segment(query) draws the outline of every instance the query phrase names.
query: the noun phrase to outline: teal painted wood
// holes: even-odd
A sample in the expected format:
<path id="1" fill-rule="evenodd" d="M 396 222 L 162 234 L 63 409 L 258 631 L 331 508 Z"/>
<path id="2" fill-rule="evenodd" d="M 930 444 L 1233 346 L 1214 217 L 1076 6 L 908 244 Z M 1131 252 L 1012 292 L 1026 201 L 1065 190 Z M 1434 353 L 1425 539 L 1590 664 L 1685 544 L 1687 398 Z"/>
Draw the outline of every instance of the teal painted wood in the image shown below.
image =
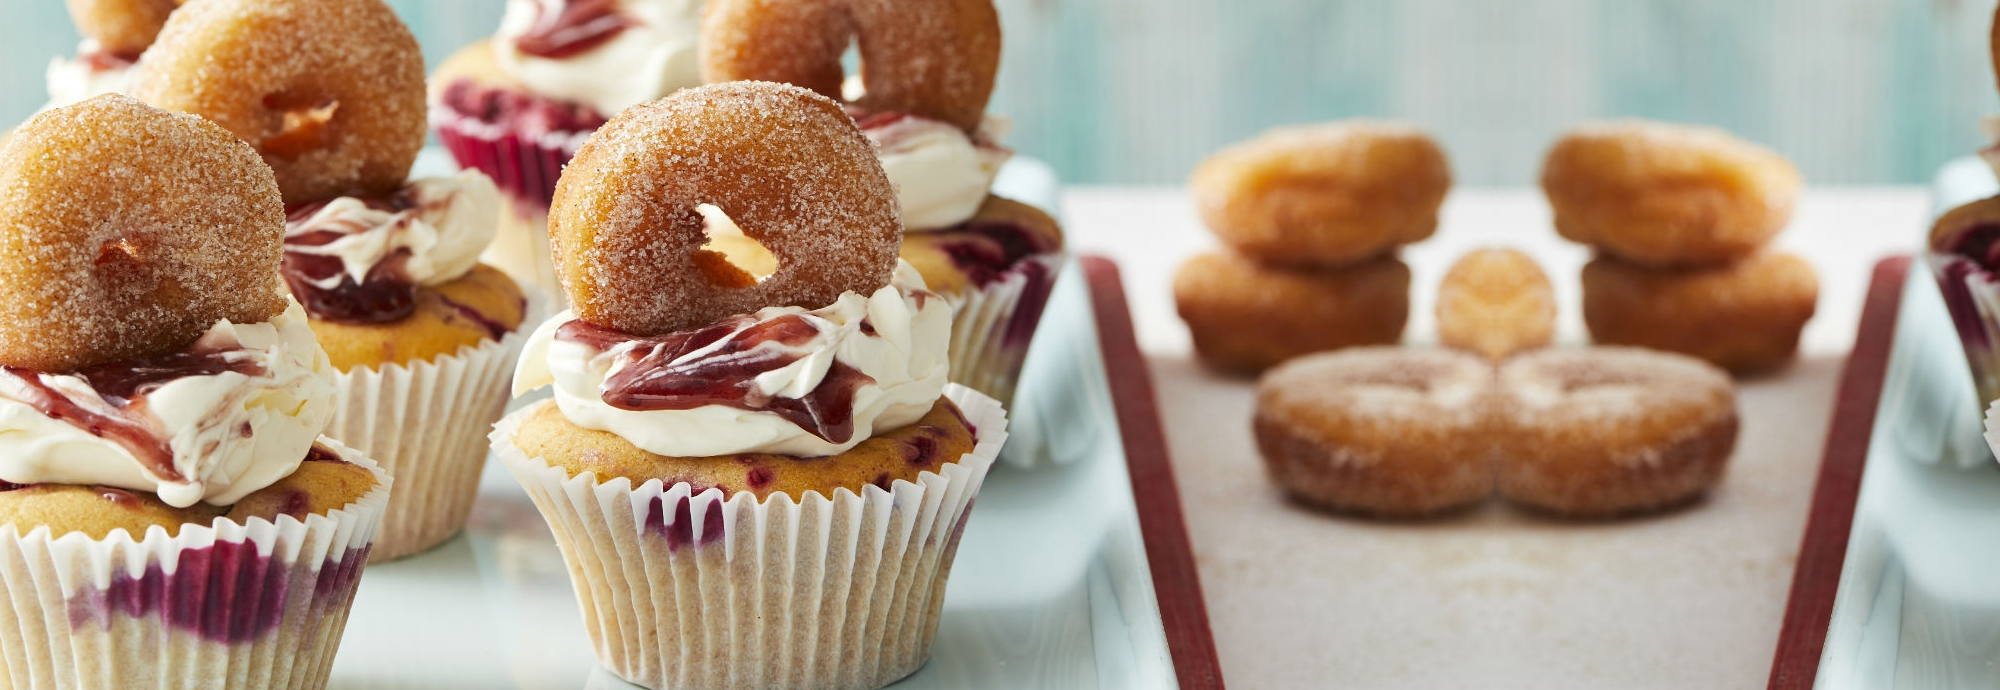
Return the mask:
<path id="1" fill-rule="evenodd" d="M 1356 116 L 1394 117 L 1422 124 L 1444 141 L 1462 184 L 1532 183 L 1547 143 L 1569 125 L 1594 117 L 1639 116 L 1719 125 L 1775 147 L 1796 161 L 1817 184 L 1922 183 L 1945 161 L 1981 145 L 1976 120 L 1999 109 L 1985 43 L 1994 0 L 1037 0 L 997 0 L 1007 35 L 1007 54 L 992 110 L 1013 120 L 1012 146 L 1052 163 L 1069 181 L 1095 183 L 1176 183 L 1209 151 L 1275 125 Z M 77 37 L 56 0 L 7 0 L 0 13 L 0 123 L 19 122 L 44 102 L 42 77 L 48 58 L 73 51 Z M 423 41 L 430 64 L 493 31 L 503 0 L 391 0 Z"/>

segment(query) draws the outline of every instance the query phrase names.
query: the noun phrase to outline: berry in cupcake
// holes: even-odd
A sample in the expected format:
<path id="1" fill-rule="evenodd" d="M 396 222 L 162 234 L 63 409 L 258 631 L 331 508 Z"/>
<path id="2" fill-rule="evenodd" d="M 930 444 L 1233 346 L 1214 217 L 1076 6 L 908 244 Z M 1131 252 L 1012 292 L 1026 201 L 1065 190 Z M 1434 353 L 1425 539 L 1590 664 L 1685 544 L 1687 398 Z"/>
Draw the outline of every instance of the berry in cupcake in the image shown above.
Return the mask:
<path id="1" fill-rule="evenodd" d="M 175 13 L 138 66 L 134 94 L 151 103 L 208 117 L 251 144 L 275 171 L 288 213 L 282 276 L 339 373 L 336 411 L 327 433 L 368 453 L 399 479 L 374 557 L 387 560 L 427 550 L 460 531 L 468 517 L 486 452 L 485 432 L 498 417 L 528 307 L 521 288 L 499 270 L 478 261 L 496 233 L 498 190 L 477 170 L 446 177 L 409 179 L 410 169 L 426 135 L 422 54 L 408 29 L 381 0 L 201 0 Z"/>
<path id="2" fill-rule="evenodd" d="M 323 686 L 388 494 L 390 478 L 364 455 L 320 434 L 334 408 L 333 367 L 316 343 L 301 306 L 284 295 L 278 275 L 285 214 L 273 173 L 250 147 L 203 118 L 155 109 L 127 97 L 108 95 L 40 113 L 0 145 L 0 522 L 0 675 L 13 687 L 190 687 L 287 688 Z"/>
<path id="3" fill-rule="evenodd" d="M 559 296 L 547 234 L 549 204 L 561 171 L 581 143 L 610 116 L 630 106 L 660 98 L 680 88 L 699 84 L 695 44 L 702 4 L 699 0 L 509 0 L 497 34 L 452 54 L 432 78 L 431 117 L 442 142 L 461 166 L 487 173 L 505 193 L 500 233 L 487 258 L 523 283 Z"/>
<path id="4" fill-rule="evenodd" d="M 772 83 L 737 82 L 696 88 L 623 111 L 582 146 L 554 196 L 551 230 L 571 309 L 544 323 L 531 337 L 516 377 L 516 392 L 552 385 L 555 398 L 512 414 L 495 427 L 494 448 L 549 520 L 572 574 L 600 662 L 623 678 L 653 688 L 796 687 L 875 689 L 909 675 L 927 659 L 953 554 L 972 499 L 1006 436 L 1006 418 L 997 401 L 948 381 L 952 310 L 897 253 L 903 238 L 892 189 L 868 141 L 836 102 L 800 88 Z M 769 267 L 743 266 L 706 247 L 724 224 L 769 250 Z M 856 634 L 856 616 L 875 621 Z M 662 579 L 627 575 L 676 572 Z"/>

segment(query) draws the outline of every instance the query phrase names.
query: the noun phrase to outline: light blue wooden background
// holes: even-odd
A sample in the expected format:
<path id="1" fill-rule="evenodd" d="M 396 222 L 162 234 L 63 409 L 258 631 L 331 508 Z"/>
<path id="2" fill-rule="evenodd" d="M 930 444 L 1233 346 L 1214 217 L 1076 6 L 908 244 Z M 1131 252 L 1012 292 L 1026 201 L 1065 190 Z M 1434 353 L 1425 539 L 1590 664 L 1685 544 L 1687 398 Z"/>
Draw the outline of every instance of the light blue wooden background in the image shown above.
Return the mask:
<path id="1" fill-rule="evenodd" d="M 1462 183 L 1531 184 L 1546 144 L 1567 125 L 1590 117 L 1633 115 L 1720 125 L 1786 152 L 1817 184 L 1924 183 L 1941 162 L 1979 147 L 1978 116 L 1999 110 L 1985 43 L 1993 0 L 999 0 L 1007 32 L 1007 55 L 993 109 L 1015 119 L 1014 147 L 1053 162 L 1070 182 L 1176 183 L 1204 153 L 1272 125 L 1360 115 L 1410 118 L 1443 139 Z M 0 125 L 18 122 L 43 101 L 43 70 L 50 56 L 72 52 L 76 37 L 58 0 L 0 0 Z M 432 63 L 496 26 L 502 0 L 391 0 L 417 31 Z"/>

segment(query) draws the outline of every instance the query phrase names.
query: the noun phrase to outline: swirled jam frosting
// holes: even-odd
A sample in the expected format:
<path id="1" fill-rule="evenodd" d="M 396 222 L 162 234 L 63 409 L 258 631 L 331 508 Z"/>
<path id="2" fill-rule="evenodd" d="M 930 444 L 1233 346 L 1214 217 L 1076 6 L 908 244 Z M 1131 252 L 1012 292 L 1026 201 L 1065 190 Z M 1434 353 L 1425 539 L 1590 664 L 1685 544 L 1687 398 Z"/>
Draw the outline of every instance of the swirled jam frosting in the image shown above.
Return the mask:
<path id="1" fill-rule="evenodd" d="M 648 337 L 634 336 L 578 320 L 568 311 L 547 321 L 531 336 L 516 373 L 516 395 L 549 384 L 563 416 L 580 427 L 614 433 L 643 450 L 664 456 L 699 457 L 746 453 L 768 453 L 808 457 L 844 452 L 876 433 L 909 425 L 930 410 L 942 393 L 949 367 L 951 306 L 925 289 L 921 276 L 902 263 L 890 284 L 868 295 L 850 292 L 823 308 L 772 307 L 692 329 Z"/>
<path id="2" fill-rule="evenodd" d="M 698 0 L 509 0 L 494 46 L 496 62 L 508 75 L 539 95 L 583 103 L 608 116 L 630 106 L 660 98 L 678 89 L 701 84 L 697 48 L 702 3 Z"/>
<path id="3" fill-rule="evenodd" d="M 325 426 L 332 409 L 332 367 L 318 345 L 297 302 L 268 322 L 240 324 L 221 320 L 186 350 L 59 373 L 0 367 L 0 481 L 15 484 L 88 484 L 151 492 L 170 505 L 183 508 L 201 501 L 225 506 L 292 473 Z"/>

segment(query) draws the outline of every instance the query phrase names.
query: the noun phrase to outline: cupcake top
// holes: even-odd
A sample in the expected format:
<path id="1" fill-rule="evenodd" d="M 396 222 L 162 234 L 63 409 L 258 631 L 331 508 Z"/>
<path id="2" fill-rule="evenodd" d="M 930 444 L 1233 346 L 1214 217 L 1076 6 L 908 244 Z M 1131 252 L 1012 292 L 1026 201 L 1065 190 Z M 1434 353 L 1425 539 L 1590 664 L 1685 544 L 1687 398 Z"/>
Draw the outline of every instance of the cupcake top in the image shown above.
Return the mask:
<path id="1" fill-rule="evenodd" d="M 315 342 L 299 304 L 282 296 L 275 279 L 284 219 L 273 174 L 249 147 L 202 118 L 160 111 L 115 94 L 43 113 L 20 127 L 0 151 L 0 325 L 0 483 L 94 485 L 146 492 L 172 507 L 231 504 L 294 473 L 325 425 L 332 407 L 331 366 Z"/>
<path id="2" fill-rule="evenodd" d="M 659 456 L 698 457 L 753 453 L 814 457 L 845 452 L 875 435 L 913 423 L 935 407 L 946 383 L 952 311 L 894 251 L 901 237 L 885 176 L 851 119 L 831 100 L 796 87 L 741 81 L 684 90 L 657 103 L 628 109 L 585 144 L 558 188 L 550 229 L 574 311 L 557 315 L 532 335 L 516 374 L 516 393 L 551 384 L 563 415 L 579 427 L 613 433 L 639 449 Z M 722 226 L 769 246 L 776 267 L 762 279 L 703 246 Z"/>
<path id="3" fill-rule="evenodd" d="M 696 48 L 702 4 L 699 0 L 509 0 L 491 49 L 499 69 L 527 89 L 541 96 L 584 104 L 607 116 L 639 103 L 654 100 L 680 88 L 700 83 Z"/>
<path id="4" fill-rule="evenodd" d="M 478 171 L 464 171 L 454 176 L 418 179 L 388 197 L 342 197 L 288 207 L 284 273 L 289 288 L 316 318 L 347 323 L 384 323 L 403 319 L 415 309 L 414 287 L 441 285 L 461 278 L 479 263 L 479 257 L 496 233 L 498 192 L 491 180 Z"/>
<path id="5" fill-rule="evenodd" d="M 863 133 L 875 144 L 885 172 L 896 189 L 905 227 L 913 231 L 938 229 L 957 225 L 974 217 L 987 197 L 1000 169 L 1013 152 L 995 143 L 1006 127 L 1003 121 L 988 117 L 977 132 L 969 133 L 946 122 L 903 112 L 867 113 L 849 107 Z"/>

